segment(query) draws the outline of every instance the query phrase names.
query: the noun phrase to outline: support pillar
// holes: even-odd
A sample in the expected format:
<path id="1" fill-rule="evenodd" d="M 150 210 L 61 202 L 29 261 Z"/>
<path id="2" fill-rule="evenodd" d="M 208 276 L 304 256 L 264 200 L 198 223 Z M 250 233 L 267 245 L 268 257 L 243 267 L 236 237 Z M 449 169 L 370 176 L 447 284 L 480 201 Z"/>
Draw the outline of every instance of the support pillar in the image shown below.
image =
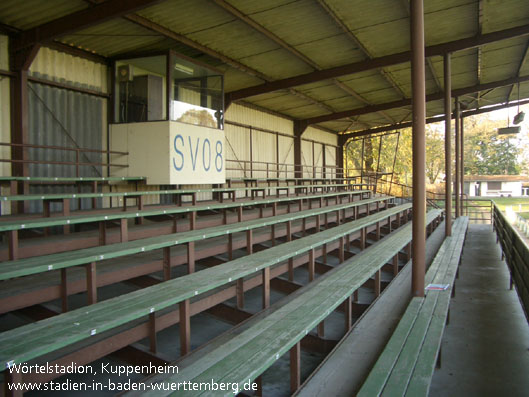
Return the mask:
<path id="1" fill-rule="evenodd" d="M 426 117 L 425 86 L 425 63 L 424 40 L 424 7 L 423 0 L 411 0 L 410 6 L 411 12 L 412 88 L 413 145 L 413 222 L 412 226 L 413 248 L 412 277 L 412 296 L 424 296 L 425 256 L 425 240 L 426 232 L 425 228 L 426 204 L 425 173 L 425 121 Z"/>
<path id="2" fill-rule="evenodd" d="M 456 97 L 455 100 L 455 190 L 455 218 L 459 217 L 460 203 L 460 147 L 460 109 L 458 97 Z"/>
<path id="3" fill-rule="evenodd" d="M 464 118 L 462 113 L 460 116 L 460 124 L 461 122 L 460 129 L 460 191 L 461 195 L 460 202 L 460 215 L 463 216 L 465 211 L 463 211 L 464 207 Z"/>
<path id="4" fill-rule="evenodd" d="M 303 176 L 301 148 L 302 148 L 302 142 L 301 138 L 303 133 L 308 126 L 300 121 L 296 120 L 294 123 L 294 154 L 295 174 L 295 178 L 302 178 Z"/>
<path id="5" fill-rule="evenodd" d="M 445 236 L 451 236 L 452 222 L 452 164 L 451 141 L 451 118 L 452 114 L 451 93 L 451 56 L 448 52 L 444 57 L 444 86 L 445 94 L 444 98 L 445 122 L 445 189 Z"/>

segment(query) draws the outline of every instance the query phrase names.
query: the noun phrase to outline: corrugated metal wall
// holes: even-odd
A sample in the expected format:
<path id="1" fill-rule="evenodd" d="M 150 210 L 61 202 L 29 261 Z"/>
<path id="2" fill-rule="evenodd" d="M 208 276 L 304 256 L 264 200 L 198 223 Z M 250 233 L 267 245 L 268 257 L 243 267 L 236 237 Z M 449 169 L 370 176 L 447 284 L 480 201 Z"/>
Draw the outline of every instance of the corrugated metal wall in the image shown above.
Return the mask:
<path id="1" fill-rule="evenodd" d="M 11 143 L 11 128 L 10 115 L 11 111 L 10 104 L 10 77 L 0 76 L 0 142 L 7 143 Z M 8 40 L 7 36 L 0 36 L 0 69 L 9 70 L 8 47 Z M 10 163 L 0 163 L 0 176 L 7 176 L 11 175 L 11 167 Z M 11 159 L 11 149 L 7 146 L 0 146 L 0 158 L 5 159 Z"/>
<path id="2" fill-rule="evenodd" d="M 266 166 L 255 162 L 279 163 L 293 165 L 294 159 L 293 139 L 289 137 L 280 135 L 276 140 L 276 134 L 259 130 L 254 128 L 260 128 L 293 136 L 293 125 L 292 121 L 251 108 L 233 103 L 226 114 L 227 123 L 225 127 L 228 151 L 226 159 L 238 161 L 228 161 L 229 168 L 239 168 L 228 172 L 227 177 L 250 177 L 250 172 L 248 164 L 245 171 L 243 161 L 252 159 L 254 163 L 252 167 L 254 177 L 266 177 Z M 326 165 L 335 166 L 335 146 L 337 142 L 337 136 L 309 126 L 303 135 L 302 148 L 302 163 L 305 167 L 303 177 L 313 177 L 312 165 L 323 167 L 323 142 L 326 146 Z M 294 167 L 282 165 L 280 169 L 279 178 L 294 178 Z M 250 157 L 250 135 L 252 139 L 252 157 Z M 247 127 L 232 125 L 228 122 L 243 124 Z M 268 172 L 270 177 L 277 177 L 277 173 Z M 316 175 L 321 176 L 321 169 L 317 169 Z M 331 177 L 330 173 L 326 174 Z"/>
<path id="3" fill-rule="evenodd" d="M 245 106 L 233 103 L 226 113 L 226 120 L 234 122 L 279 132 L 284 134 L 293 135 L 293 121 L 267 113 Z"/>
<path id="4" fill-rule="evenodd" d="M 50 79 L 56 81 L 70 82 L 81 87 L 89 88 L 106 93 L 108 93 L 108 67 L 105 65 L 57 51 L 45 47 L 41 47 L 30 68 L 30 73 L 32 74 L 45 76 Z"/>
<path id="5" fill-rule="evenodd" d="M 29 83 L 28 91 L 29 107 L 29 144 L 101 150 L 106 149 L 106 99 L 41 84 Z M 30 75 L 37 77 L 79 87 L 105 92 L 107 91 L 107 66 L 45 48 L 41 48 L 30 69 Z M 47 164 L 29 164 L 29 176 L 51 176 L 66 177 L 77 176 L 76 167 L 71 165 Z M 71 151 L 29 148 L 29 159 L 63 162 L 76 162 L 76 151 Z M 79 161 L 86 163 L 106 163 L 106 156 L 100 153 L 83 152 L 79 154 Z M 80 166 L 78 176 L 105 176 L 107 171 L 100 166 Z M 31 186 L 32 193 L 60 192 L 57 186 Z M 90 200 L 82 200 L 82 207 L 91 208 Z M 74 187 L 64 186 L 61 191 L 73 191 Z M 32 210 L 41 211 L 41 205 L 36 203 Z M 72 201 L 72 210 L 77 209 L 78 203 Z M 90 191 L 90 187 L 86 186 L 84 191 Z"/>

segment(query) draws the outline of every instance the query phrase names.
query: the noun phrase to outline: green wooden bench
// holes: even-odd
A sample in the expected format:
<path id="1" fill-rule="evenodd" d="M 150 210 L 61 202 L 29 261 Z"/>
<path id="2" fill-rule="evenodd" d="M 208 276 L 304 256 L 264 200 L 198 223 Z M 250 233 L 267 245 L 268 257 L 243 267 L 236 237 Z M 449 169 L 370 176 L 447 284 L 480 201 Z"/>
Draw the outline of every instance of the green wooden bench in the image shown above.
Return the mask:
<path id="1" fill-rule="evenodd" d="M 235 202 L 237 193 L 240 192 L 250 193 L 254 201 L 260 193 L 265 199 L 267 189 L 270 196 L 273 190 L 278 198 L 283 190 L 289 198 L 291 189 L 298 195 L 302 192 L 308 194 L 310 189 L 313 192 L 319 189 L 322 193 L 325 192 L 344 190 L 352 190 L 356 188 L 356 185 L 343 184 L 328 184 L 322 185 L 280 186 L 262 187 L 218 188 L 180 189 L 167 189 L 148 191 L 116 192 L 69 193 L 53 194 L 32 194 L 0 196 L 0 205 L 8 203 L 34 201 L 38 201 L 42 202 L 43 208 L 43 216 L 48 218 L 51 214 L 51 203 L 57 203 L 62 205 L 62 215 L 67 217 L 70 213 L 71 200 L 92 199 L 92 206 L 95 210 L 97 199 L 106 198 L 121 198 L 123 202 L 123 210 L 127 211 L 127 204 L 129 200 L 134 200 L 139 210 L 144 210 L 144 198 L 150 196 L 171 196 L 178 205 L 182 206 L 182 197 L 186 196 L 190 196 L 192 205 L 197 205 L 197 194 L 207 193 L 218 196 L 218 201 L 222 203 L 226 194 Z"/>
<path id="2" fill-rule="evenodd" d="M 413 298 L 389 341 L 359 392 L 357 396 L 427 396 L 434 370 L 448 313 L 451 294 L 456 291 L 454 285 L 468 225 L 468 217 L 459 217 L 453 224 L 452 237 L 446 237 L 426 275 L 426 284 L 449 284 L 448 289 L 440 291 L 426 291 L 426 296 Z"/>
<path id="3" fill-rule="evenodd" d="M 187 268 L 188 274 L 194 272 L 195 264 L 195 242 L 221 236 L 228 236 L 228 257 L 232 258 L 233 233 L 246 232 L 246 247 L 253 247 L 253 229 L 285 223 L 287 228 L 287 239 L 291 240 L 291 225 L 294 220 L 316 216 L 316 227 L 319 228 L 321 215 L 331 212 L 337 212 L 337 219 L 343 218 L 339 213 L 349 208 L 359 208 L 362 204 L 369 208 L 375 204 L 378 209 L 381 202 L 390 198 L 377 198 L 352 202 L 329 208 L 325 207 L 272 217 L 218 226 L 210 228 L 148 238 L 128 242 L 58 253 L 39 257 L 32 257 L 13 261 L 3 262 L 0 268 L 0 280 L 4 280 L 56 270 L 60 270 L 61 286 L 60 286 L 63 311 L 67 310 L 68 289 L 67 274 L 67 268 L 84 265 L 86 270 L 86 286 L 88 294 L 88 300 L 90 304 L 97 302 L 97 293 L 96 264 L 101 261 L 161 249 L 163 253 L 163 265 L 160 269 L 164 274 L 164 279 L 170 279 L 171 263 L 171 256 L 170 247 L 178 245 L 186 245 L 187 255 Z M 378 222 L 395 213 L 391 209 L 390 212 L 381 211 Z M 359 213 L 355 210 L 355 217 Z"/>
<path id="4" fill-rule="evenodd" d="M 145 177 L 33 177 L 11 176 L 0 176 L 0 182 L 20 181 L 25 182 L 109 182 L 132 181 L 142 181 L 146 179 Z"/>
<path id="5" fill-rule="evenodd" d="M 50 217 L 34 219 L 21 219 L 14 221 L 0 222 L 0 232 L 7 233 L 8 240 L 9 260 L 18 260 L 19 242 L 18 231 L 23 230 L 60 226 L 69 227 L 75 225 L 97 222 L 99 223 L 100 243 L 106 244 L 106 235 L 105 222 L 120 221 L 121 242 L 128 241 L 128 232 L 127 219 L 141 219 L 152 216 L 175 216 L 174 220 L 176 223 L 176 216 L 183 214 L 189 214 L 190 229 L 195 229 L 196 217 L 197 213 L 207 211 L 223 211 L 226 223 L 226 211 L 230 209 L 239 209 L 239 222 L 242 217 L 242 207 L 273 205 L 275 211 L 277 204 L 298 201 L 301 209 L 302 201 L 307 200 L 311 209 L 313 200 L 320 200 L 320 207 L 323 206 L 323 199 L 335 198 L 337 203 L 345 196 L 349 196 L 351 202 L 353 195 L 370 196 L 370 191 L 364 190 L 340 192 L 301 196 L 295 198 L 285 197 L 233 203 L 212 203 L 207 205 L 193 206 L 184 206 L 168 208 L 136 211 L 114 212 L 106 214 L 71 215 L 56 217 Z M 288 209 L 290 212 L 290 203 Z"/>
<path id="6" fill-rule="evenodd" d="M 72 311 L 44 320 L 8 331 L 0 334 L 0 361 L 3 369 L 12 364 L 27 362 L 48 353 L 87 339 L 97 334 L 113 329 L 137 319 L 145 317 L 153 318 L 155 313 L 176 304 L 180 304 L 180 314 L 181 334 L 188 335 L 189 329 L 189 299 L 208 292 L 216 288 L 236 282 L 244 282 L 245 276 L 262 273 L 263 279 L 263 306 L 268 307 L 270 296 L 270 268 L 293 257 L 312 252 L 313 258 L 315 249 L 364 229 L 393 215 L 409 213 L 411 206 L 407 204 L 379 212 L 306 237 L 295 240 L 213 267 L 114 298 Z M 189 350 L 189 340 L 184 338 L 182 349 Z M 311 268 L 314 274 L 314 261 Z"/>
<path id="7" fill-rule="evenodd" d="M 238 390 L 242 392 L 244 383 L 255 380 L 284 354 L 290 352 L 291 378 L 291 393 L 299 386 L 300 370 L 300 341 L 369 279 L 375 274 L 411 241 L 411 224 L 407 224 L 375 244 L 347 260 L 339 266 L 297 291 L 294 299 L 288 299 L 286 303 L 280 301 L 259 317 L 258 321 L 250 321 L 232 333 L 229 338 L 217 338 L 207 348 L 207 352 L 198 350 L 196 359 L 191 355 L 183 360 L 186 365 L 179 365 L 179 373 L 175 375 L 157 375 L 145 382 L 149 385 L 147 391 L 127 393 L 127 395 L 151 395 L 162 396 L 171 394 L 194 395 L 233 395 L 233 390 L 212 392 L 198 391 L 185 391 L 176 392 L 157 390 L 155 385 L 184 382 L 200 383 L 223 382 L 238 385 Z M 431 223 L 442 213 L 438 209 L 427 213 L 427 223 Z"/>

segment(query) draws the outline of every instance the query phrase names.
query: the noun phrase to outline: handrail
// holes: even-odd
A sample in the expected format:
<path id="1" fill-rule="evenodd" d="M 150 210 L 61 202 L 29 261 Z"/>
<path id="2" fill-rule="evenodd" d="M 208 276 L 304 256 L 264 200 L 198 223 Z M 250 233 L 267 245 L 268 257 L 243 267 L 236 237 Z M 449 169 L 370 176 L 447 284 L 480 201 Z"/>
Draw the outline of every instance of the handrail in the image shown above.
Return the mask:
<path id="1" fill-rule="evenodd" d="M 80 177 L 80 167 L 83 166 L 93 167 L 99 174 L 99 171 L 94 167 L 106 167 L 109 172 L 111 167 L 127 168 L 129 164 L 119 164 L 108 162 L 80 162 L 81 153 L 95 153 L 125 156 L 129 154 L 128 152 L 85 148 L 77 148 L 49 145 L 43 145 L 20 143 L 14 143 L 0 142 L 0 146 L 6 146 L 16 148 L 40 149 L 64 151 L 69 152 L 75 152 L 75 161 L 64 161 L 42 160 L 20 159 L 0 159 L 0 162 L 6 163 L 25 164 L 37 164 L 60 165 L 68 165 L 75 166 L 76 170 L 76 177 Z"/>
<path id="2" fill-rule="evenodd" d="M 493 207 L 493 214 L 494 218 L 493 227 L 497 234 L 497 239 L 500 243 L 504 255 L 510 272 L 510 286 L 511 290 L 515 286 L 528 322 L 529 322 L 529 277 L 526 276 L 529 274 L 529 246 L 527 240 L 518 229 L 509 222 L 508 218 L 498 207 L 494 202 Z"/>

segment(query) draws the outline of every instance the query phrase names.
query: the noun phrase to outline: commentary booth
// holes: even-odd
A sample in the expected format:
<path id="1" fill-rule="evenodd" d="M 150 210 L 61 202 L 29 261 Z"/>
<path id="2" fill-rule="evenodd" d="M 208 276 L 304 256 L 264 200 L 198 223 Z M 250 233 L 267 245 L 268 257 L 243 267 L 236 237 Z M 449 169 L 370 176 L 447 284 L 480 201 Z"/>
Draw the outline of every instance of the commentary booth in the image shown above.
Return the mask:
<path id="1" fill-rule="evenodd" d="M 164 53 L 119 60 L 114 63 L 113 74 L 115 80 L 114 89 L 114 116 L 110 128 L 110 136 L 111 148 L 116 151 L 128 152 L 128 168 L 115 171 L 114 176 L 142 175 L 146 177 L 146 183 L 152 185 L 204 184 L 220 184 L 225 182 L 225 155 L 223 75 L 221 71 L 170 51 Z"/>

